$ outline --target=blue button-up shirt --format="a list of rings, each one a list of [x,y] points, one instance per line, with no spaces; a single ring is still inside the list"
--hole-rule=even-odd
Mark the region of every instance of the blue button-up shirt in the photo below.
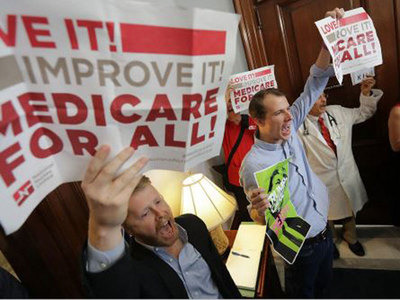
[[[211,271],[208,265],[199,252],[194,248],[192,244],[188,242],[188,238],[186,230],[177,223],[179,233],[179,237],[183,244],[183,247],[177,259],[166,252],[163,247],[155,247],[147,245],[137,240],[135,241],[153,252],[174,269],[182,281],[189,298],[223,298],[219,291],[211,276]],[[117,261],[124,254],[124,241],[120,241],[122,242],[114,249],[107,251],[100,251],[88,243],[88,255],[87,270],[90,272],[99,272],[105,270]]]
[[[314,174],[310,167],[303,147],[296,133],[299,127],[303,122],[314,103],[322,93],[328,81],[329,77],[334,75],[332,66],[324,71],[313,64],[310,71],[310,75],[307,81],[303,92],[293,104],[290,109],[293,118],[291,135],[289,139],[281,144],[270,144],[255,137],[255,143],[244,159],[240,171],[240,181],[246,192],[258,187],[253,173],[269,167],[278,162],[291,157],[289,165],[289,185],[290,199],[296,209],[297,213],[305,219],[311,226],[308,237],[314,237],[326,227],[329,203],[327,189],[320,179]]]
[[[188,242],[188,238],[186,230],[177,224],[179,232],[179,237],[184,244],[182,250],[181,250],[177,259],[166,252],[164,248],[160,247],[153,247],[141,243],[143,246],[153,251],[164,261],[174,269],[181,279],[190,298],[222,298],[222,297],[218,289],[211,276],[211,271],[208,265],[199,252],[194,248],[192,244]]]

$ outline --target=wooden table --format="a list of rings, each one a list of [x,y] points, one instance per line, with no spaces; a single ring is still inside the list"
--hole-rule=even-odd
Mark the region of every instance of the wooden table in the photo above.
[[[269,250],[269,241],[267,237],[266,236],[263,249],[260,262],[257,281],[257,286],[256,291],[255,298],[266,298],[266,284],[267,266]],[[236,238],[237,230],[226,230],[224,231],[227,236],[229,240],[229,247],[232,248],[235,238]]]

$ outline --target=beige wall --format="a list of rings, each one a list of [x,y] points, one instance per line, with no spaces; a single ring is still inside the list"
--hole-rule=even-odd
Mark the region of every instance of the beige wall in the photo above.
[[[171,207],[174,217],[178,216],[180,214],[181,192],[181,182],[189,175],[186,173],[176,171],[162,170],[150,170],[144,174],[150,178],[154,186],[160,193]]]

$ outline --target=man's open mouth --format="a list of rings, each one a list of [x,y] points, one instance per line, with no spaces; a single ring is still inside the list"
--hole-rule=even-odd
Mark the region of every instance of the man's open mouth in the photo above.
[[[159,226],[158,231],[161,236],[165,238],[170,238],[173,236],[174,232],[174,228],[170,220],[166,220],[162,222],[161,226]]]
[[[291,125],[289,122],[288,124],[284,124],[282,127],[282,132],[285,136],[286,135],[290,134]]]

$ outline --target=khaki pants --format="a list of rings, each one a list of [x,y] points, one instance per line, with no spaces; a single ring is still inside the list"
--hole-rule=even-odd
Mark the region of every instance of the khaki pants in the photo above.
[[[336,231],[335,232],[334,223],[338,223],[343,225],[342,230],[342,238],[347,242],[350,244],[353,244],[357,242],[356,225],[354,216],[339,220],[332,221],[330,219],[328,222],[331,231],[333,235],[333,241],[336,243],[340,237]]]

